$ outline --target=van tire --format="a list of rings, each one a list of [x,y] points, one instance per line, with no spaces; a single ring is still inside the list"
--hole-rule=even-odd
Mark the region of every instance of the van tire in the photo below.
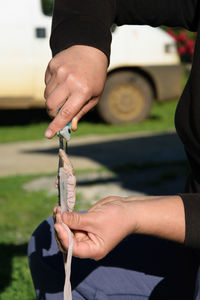
[[[102,96],[100,101],[97,106],[97,110],[101,118],[106,122],[110,124],[136,123],[145,119],[149,114],[151,110],[153,99],[153,93],[152,88],[149,82],[141,75],[136,72],[132,71],[119,71],[108,75],[108,76]]]

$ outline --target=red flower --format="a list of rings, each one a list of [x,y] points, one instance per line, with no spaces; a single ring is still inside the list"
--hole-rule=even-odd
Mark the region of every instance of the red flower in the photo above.
[[[194,52],[194,48],[190,48],[188,51],[191,56],[193,56]]]
[[[172,29],[168,29],[167,32],[170,36],[171,35],[177,42],[177,37],[175,33]]]
[[[181,31],[178,36],[177,38],[178,42],[184,42],[182,43],[186,42],[188,37],[187,38],[187,33],[185,31]]]
[[[177,46],[178,52],[181,58],[181,61],[184,62],[191,62],[193,54],[194,54],[194,49],[195,41],[194,43],[195,35],[196,34],[186,33],[188,32],[184,30],[172,29],[168,29],[167,32],[175,39]]]
[[[178,51],[180,55],[182,55],[186,54],[187,50],[188,49],[184,46],[180,46],[179,48],[178,46]]]
[[[187,40],[186,46],[190,49],[194,48],[194,41],[192,39],[188,39],[190,40]]]

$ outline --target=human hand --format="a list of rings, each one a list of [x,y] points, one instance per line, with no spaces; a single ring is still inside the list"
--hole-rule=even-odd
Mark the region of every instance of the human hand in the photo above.
[[[130,201],[120,197],[109,197],[104,199],[104,202],[99,202],[86,213],[64,213],[61,217],[61,212],[60,207],[56,207],[53,214],[55,225],[54,225],[57,235],[58,244],[61,251],[65,252],[68,247],[68,235],[62,225],[61,220],[72,230],[74,240],[73,255],[82,258],[91,258],[98,260],[105,256],[123,239],[132,232],[136,230],[136,224],[134,216],[134,201]]]
[[[65,213],[61,216],[60,206],[54,209],[55,231],[56,229],[58,242],[61,251],[65,252],[68,247],[68,236],[62,224],[63,221],[72,231],[74,239],[74,244],[73,255],[82,258],[92,258],[96,260],[103,258],[106,255],[124,238],[131,233],[135,233],[153,235],[158,237],[175,241],[183,244],[185,237],[185,217],[183,201],[180,196],[175,195],[173,196],[137,196],[124,198],[118,197],[108,197],[98,202],[86,213]]]
[[[80,45],[76,45],[60,52],[51,60],[47,68],[45,76],[46,90],[45,88],[44,96],[46,100],[46,105],[49,115],[54,118],[46,130],[45,135],[47,138],[51,138],[61,129],[72,120],[72,130],[76,130],[78,122],[83,115],[85,114],[97,104],[103,91],[106,78],[108,61],[106,55],[101,51],[92,47]],[[59,113],[56,112],[60,109]]]

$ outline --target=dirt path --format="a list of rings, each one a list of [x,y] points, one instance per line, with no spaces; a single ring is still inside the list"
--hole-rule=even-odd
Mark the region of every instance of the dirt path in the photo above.
[[[91,203],[109,195],[125,196],[143,194],[173,194],[182,191],[185,178],[185,156],[182,145],[174,132],[138,135],[133,134],[113,136],[94,136],[78,138],[72,138],[69,145],[69,154],[75,170],[79,171],[77,177],[77,191],[81,196],[82,202],[87,203]],[[58,142],[55,138],[54,140],[44,140],[32,142],[14,143],[0,145],[0,176],[19,174],[43,174],[43,176],[29,182],[24,187],[28,191],[45,189],[50,194],[57,193],[55,186],[55,176],[46,176],[44,174],[55,173],[57,169],[58,159]]]
[[[109,136],[93,136],[77,138],[72,138],[69,144],[69,152],[73,165],[75,169],[96,169],[104,166],[109,168],[130,163],[140,163],[162,161],[171,161],[184,159],[185,155],[181,144],[174,132],[169,132],[169,133],[137,135],[135,134],[128,134]],[[18,174],[24,174],[45,173],[56,172],[58,160],[57,154],[58,144],[57,138],[50,140],[44,140],[29,142],[1,144],[0,147],[0,176],[4,176]]]

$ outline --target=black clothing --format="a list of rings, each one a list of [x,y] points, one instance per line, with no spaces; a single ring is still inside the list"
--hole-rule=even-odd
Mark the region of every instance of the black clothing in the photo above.
[[[63,0],[61,1],[55,1],[54,15],[53,19],[51,40],[50,41],[53,55],[73,45],[81,44],[96,47],[105,53],[109,61],[111,37],[110,28],[114,22],[118,25],[131,24],[157,26],[164,25],[173,27],[178,26],[183,27],[189,30],[198,32],[197,37],[192,69],[188,82],[183,92],[177,108],[175,122],[177,131],[184,145],[185,149],[191,169],[191,175],[188,180],[185,190],[185,194],[181,194],[185,209],[186,225],[186,233],[185,244],[189,246],[200,248],[200,0],[84,0]]]

